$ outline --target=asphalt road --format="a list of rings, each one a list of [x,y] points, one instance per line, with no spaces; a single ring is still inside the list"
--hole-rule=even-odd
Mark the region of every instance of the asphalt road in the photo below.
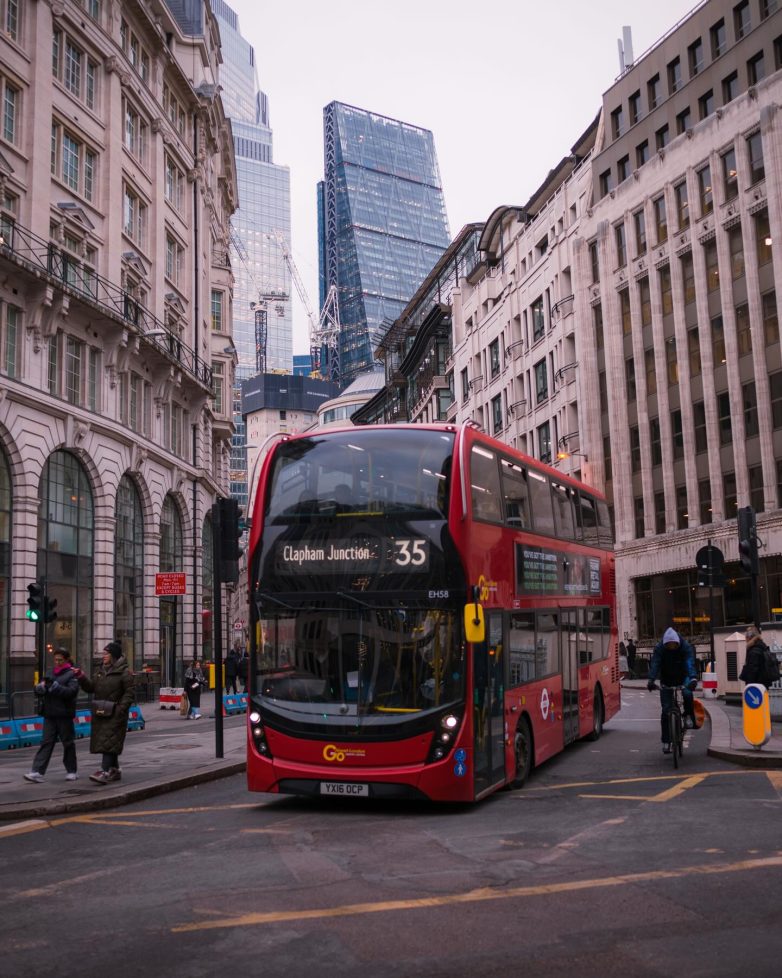
[[[315,801],[248,795],[241,775],[111,811],[0,827],[0,976],[213,976],[217,974],[365,978],[558,975],[599,976],[779,976],[782,875],[782,772],[739,768],[706,756],[707,732],[691,732],[680,770],[660,751],[657,695],[625,689],[623,712],[608,725],[600,742],[577,744],[536,772],[525,789],[497,794],[477,806],[384,805],[356,799]]]

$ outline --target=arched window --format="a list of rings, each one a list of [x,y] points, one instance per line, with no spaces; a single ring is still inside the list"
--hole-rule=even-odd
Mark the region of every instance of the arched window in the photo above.
[[[121,641],[124,654],[132,670],[139,671],[144,664],[143,658],[143,518],[141,502],[138,490],[129,476],[124,475],[118,487],[115,510],[116,528],[115,532],[114,597],[114,633],[116,638]]]
[[[94,654],[92,625],[94,569],[93,554],[94,532],[94,506],[92,492],[86,471],[78,459],[69,452],[58,450],[51,454],[44,467],[39,486],[38,554],[37,559],[38,577],[45,577],[48,596],[57,600],[57,619],[45,626],[46,646],[64,646],[71,652],[74,661],[89,671]]]
[[[11,511],[12,499],[10,469],[5,453],[0,447],[0,693],[8,695],[10,680],[9,645],[10,627],[10,614],[11,532],[12,528]]]
[[[182,623],[181,618],[182,598],[177,596],[162,596],[160,600],[160,661],[161,685],[181,686],[184,678],[184,668],[182,656]],[[183,560],[183,538],[181,516],[172,496],[167,496],[164,501],[161,514],[159,568],[161,573],[184,571]]]
[[[211,515],[207,515],[202,528],[202,609],[201,613],[202,629],[202,658],[207,661],[213,661],[213,593],[214,587],[213,564],[213,527]]]

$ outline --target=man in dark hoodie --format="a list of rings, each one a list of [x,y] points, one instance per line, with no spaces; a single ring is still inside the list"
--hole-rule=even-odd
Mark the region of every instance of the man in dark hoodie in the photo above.
[[[63,744],[63,760],[66,771],[66,780],[73,781],[77,779],[77,757],[75,747],[74,719],[79,686],[76,673],[70,661],[70,654],[65,648],[57,648],[53,655],[53,669],[33,688],[41,701],[41,712],[44,719],[42,741],[33,761],[31,771],[23,776],[28,782],[42,782],[58,738]]]
[[[690,643],[682,639],[673,628],[667,628],[661,641],[654,648],[649,670],[647,688],[653,690],[658,675],[664,687],[684,686],[683,695],[686,726],[694,728],[695,722],[692,690],[697,687],[697,671],[695,665],[695,650]],[[670,753],[671,749],[668,721],[668,713],[673,705],[674,697],[673,690],[669,688],[660,688],[662,742],[664,753]]]

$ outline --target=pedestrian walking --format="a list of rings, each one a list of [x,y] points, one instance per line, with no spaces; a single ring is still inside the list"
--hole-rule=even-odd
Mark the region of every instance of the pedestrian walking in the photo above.
[[[243,650],[237,666],[238,676],[242,683],[244,693],[246,693],[248,688],[248,673],[249,657],[246,650]]]
[[[25,780],[32,782],[42,782],[58,738],[63,745],[63,761],[66,771],[65,779],[74,782],[77,778],[77,757],[75,747],[74,719],[79,688],[77,673],[70,660],[70,654],[65,648],[57,648],[53,655],[53,669],[34,688],[40,703],[39,710],[44,720],[41,744],[33,760],[30,772],[24,775]]]
[[[636,646],[632,638],[630,638],[626,646],[626,654],[628,669],[628,671],[630,678],[636,678],[635,671],[636,650]]]
[[[101,664],[91,679],[79,670],[78,677],[81,688],[93,694],[92,705],[90,752],[102,755],[101,767],[90,776],[90,780],[101,785],[122,779],[119,765],[119,756],[122,752],[127,731],[128,713],[134,698],[133,677],[118,641],[112,641],[105,646]]]
[[[225,692],[230,694],[231,690],[235,694],[238,692],[237,687],[237,681],[238,669],[241,652],[239,648],[234,647],[227,653],[225,664]]]
[[[185,671],[185,688],[190,706],[186,719],[197,719],[201,718],[200,704],[202,689],[207,685],[207,681],[197,657],[192,660],[192,665]]]

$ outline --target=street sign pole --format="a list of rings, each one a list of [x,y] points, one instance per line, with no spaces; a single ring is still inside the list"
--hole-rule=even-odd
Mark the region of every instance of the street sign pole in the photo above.
[[[709,561],[709,620],[710,642],[710,658],[711,672],[715,671],[715,653],[714,630],[714,570],[713,565],[714,549],[711,544],[711,538],[707,542]]]
[[[215,685],[214,697],[215,707],[215,757],[221,759],[224,755],[223,702],[223,688],[222,684],[223,672],[222,633],[222,579],[220,537],[221,533],[220,518],[220,508],[216,502],[211,508],[212,522],[213,564],[213,617],[212,628],[214,647]]]

